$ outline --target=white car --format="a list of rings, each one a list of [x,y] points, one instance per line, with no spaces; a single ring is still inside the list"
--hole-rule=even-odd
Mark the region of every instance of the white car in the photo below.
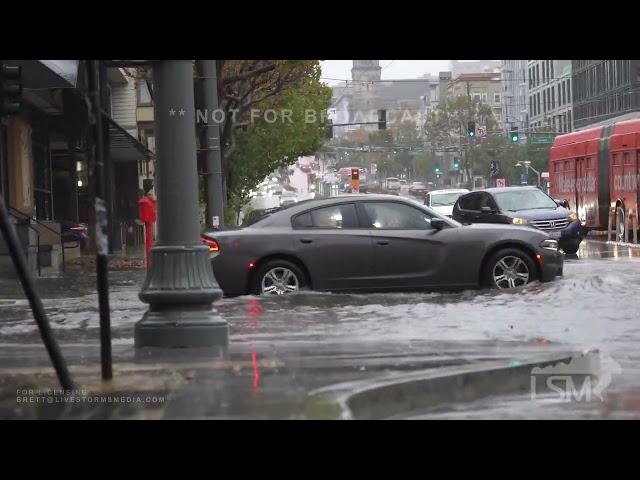
[[[385,185],[388,190],[400,190],[401,186],[401,184],[398,178],[394,177],[387,177],[385,181]]]
[[[442,190],[436,190],[429,192],[426,196],[424,204],[439,213],[452,218],[453,209],[454,205],[459,197],[464,194],[469,193],[469,190],[463,189],[444,189]]]

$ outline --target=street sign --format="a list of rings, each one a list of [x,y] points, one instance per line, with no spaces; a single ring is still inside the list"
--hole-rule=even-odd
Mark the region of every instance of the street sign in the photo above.
[[[531,143],[534,144],[546,144],[553,143],[554,137],[552,136],[536,136],[532,135],[531,138]]]
[[[502,188],[506,187],[506,180],[503,178],[500,178],[496,179],[496,187],[498,188]]]
[[[372,162],[370,170],[372,175],[375,175],[377,172],[377,164]]]
[[[521,184],[524,185],[528,185],[528,174],[524,173],[522,174],[521,175]]]
[[[220,226],[219,217],[220,216],[212,216],[212,225],[214,228],[218,228]]]
[[[476,137],[485,137],[487,132],[486,126],[482,125],[476,127]]]

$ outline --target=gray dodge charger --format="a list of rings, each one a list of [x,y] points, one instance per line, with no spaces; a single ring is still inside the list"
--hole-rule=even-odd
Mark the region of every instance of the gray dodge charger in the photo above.
[[[564,254],[558,249],[558,242],[539,230],[524,226],[477,224],[465,226],[412,200],[390,195],[346,195],[326,199],[305,201],[255,217],[253,223],[241,229],[203,232],[202,239],[209,247],[214,274],[225,295],[262,294],[282,295],[304,288],[329,291],[399,291],[472,288],[482,286],[503,289],[517,288],[534,280],[549,281],[562,274]]]

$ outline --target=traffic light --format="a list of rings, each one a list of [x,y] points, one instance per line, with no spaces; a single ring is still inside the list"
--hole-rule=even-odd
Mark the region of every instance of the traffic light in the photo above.
[[[351,172],[351,179],[354,180],[359,180],[359,176],[360,172],[359,169],[352,169]]]
[[[518,142],[519,140],[518,128],[517,126],[511,128],[511,133],[510,137],[512,142]]]
[[[460,166],[458,161],[456,160],[454,160],[453,164],[453,168],[454,170],[458,170]]]
[[[4,62],[0,62],[0,117],[17,113],[19,111],[21,104],[22,86],[19,81],[21,77],[21,66],[15,66],[5,65]]]
[[[378,110],[378,129],[381,130],[386,130],[387,126],[386,115],[386,110]]]
[[[469,123],[468,121],[467,132],[469,137],[474,137],[476,133],[476,124],[474,121],[470,121]]]
[[[434,172],[437,174],[441,173],[440,172],[440,168],[437,164],[434,168]]]
[[[325,130],[325,138],[328,139],[332,139],[333,137],[333,122],[332,120],[328,120],[328,123]]]

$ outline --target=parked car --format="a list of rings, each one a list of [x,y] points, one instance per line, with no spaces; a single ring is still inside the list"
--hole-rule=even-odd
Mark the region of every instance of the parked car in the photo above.
[[[459,222],[468,224],[477,223],[507,224],[533,227],[544,232],[554,239],[558,240],[560,247],[567,253],[572,254],[576,253],[585,233],[576,213],[564,207],[538,188],[532,187],[523,187],[492,188],[472,192],[459,197],[453,209],[453,218]]]
[[[459,197],[464,194],[470,191],[466,189],[445,189],[441,190],[433,190],[426,195],[424,204],[439,213],[448,217],[452,217],[454,205]]]
[[[428,191],[427,187],[424,183],[420,182],[414,182],[410,185],[409,190],[409,194],[413,196],[422,197],[424,197]]]
[[[212,267],[217,280],[225,295],[260,294],[282,295],[304,288],[334,291],[368,291],[458,289],[486,286],[503,289],[519,287],[533,280],[550,281],[563,272],[563,253],[558,250],[558,242],[536,229],[503,225],[472,225],[466,227],[413,200],[387,195],[348,195],[317,200],[301,201],[294,205],[254,215],[253,221],[244,228],[224,231],[205,231],[201,240],[209,246]]]

